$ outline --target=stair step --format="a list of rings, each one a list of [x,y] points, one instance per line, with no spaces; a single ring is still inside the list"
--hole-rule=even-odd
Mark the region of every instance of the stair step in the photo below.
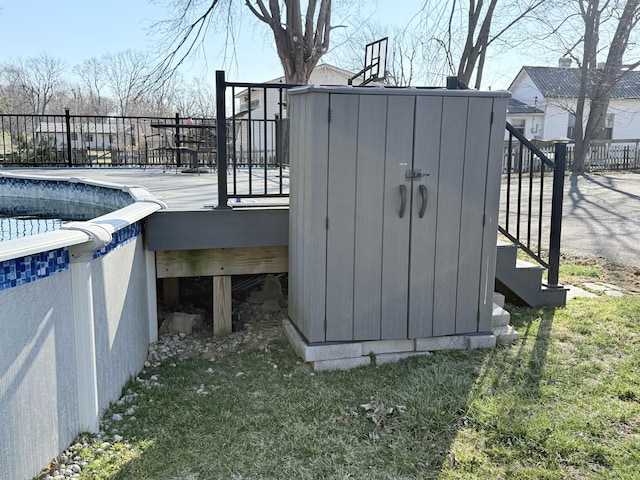
[[[517,258],[518,248],[512,243],[498,241],[496,264],[496,274],[497,286],[501,284],[529,305],[533,307],[548,305],[564,306],[566,302],[566,288],[550,288],[543,284],[543,276],[545,269],[538,264]]]
[[[505,345],[515,343],[519,338],[519,334],[513,327],[509,325],[510,319],[510,314],[498,304],[494,303],[493,305],[492,318],[492,332],[498,343]]]
[[[505,297],[502,293],[496,292],[494,292],[493,297],[493,303],[499,306],[504,308],[505,301]]]
[[[503,327],[508,325],[510,321],[510,314],[502,307],[494,303],[493,305],[492,318],[492,330],[499,327]]]
[[[524,260],[520,259],[516,259],[515,266],[516,268],[521,269],[534,269],[544,271],[544,268],[538,264]]]
[[[517,342],[519,338],[519,334],[512,326],[509,325],[492,330],[492,332],[496,338],[497,343],[502,345],[513,344]]]

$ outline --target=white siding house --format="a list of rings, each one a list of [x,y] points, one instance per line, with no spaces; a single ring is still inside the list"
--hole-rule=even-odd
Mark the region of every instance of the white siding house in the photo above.
[[[525,136],[529,139],[534,139],[541,138],[544,121],[544,112],[536,106],[532,106],[510,97],[508,104],[507,113],[509,123]],[[505,130],[505,138],[508,138],[508,132]]]
[[[520,71],[509,88],[513,99],[533,109],[539,110],[542,114],[528,119],[530,123],[525,130],[525,135],[529,138],[544,140],[554,140],[572,138],[572,129],[575,125],[575,112],[580,81],[580,72],[578,68],[562,67],[539,67],[525,66]],[[640,138],[640,72],[631,71],[626,73],[619,83],[614,86],[605,124],[606,136],[611,140],[623,140]],[[522,122],[523,114],[508,112],[507,119],[510,123]]]
[[[114,148],[118,145],[122,147],[131,145],[135,143],[132,133],[132,127],[129,125],[126,126],[113,124],[95,123],[88,123],[73,122],[71,126],[69,135],[71,148],[76,149],[93,149],[106,150]],[[68,140],[66,122],[41,122],[35,132],[35,136],[36,142],[61,150],[67,148]]]
[[[287,118],[287,106],[286,89],[271,88],[267,89],[258,88],[254,89],[246,89],[234,94],[234,107],[232,112],[234,127],[234,139],[231,144],[239,162],[245,162],[250,157],[253,163],[262,163],[266,155],[266,163],[274,163],[280,128],[287,128],[280,120]],[[353,73],[328,64],[319,64],[310,75],[309,84],[326,85],[347,85]],[[285,76],[265,82],[269,84],[285,84]],[[362,79],[356,79],[354,85],[360,84]]]

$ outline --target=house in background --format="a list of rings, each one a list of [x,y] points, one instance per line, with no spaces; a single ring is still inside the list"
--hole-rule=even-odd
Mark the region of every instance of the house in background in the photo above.
[[[534,105],[529,105],[514,98],[509,98],[507,110],[507,121],[522,134],[529,139],[540,139],[543,129],[545,112]],[[508,136],[508,131],[505,131],[505,136]]]
[[[10,133],[0,129],[0,142],[2,142],[0,146],[0,156],[10,155],[14,153],[13,142]]]
[[[550,140],[571,139],[575,137],[575,111],[580,83],[580,69],[572,68],[570,59],[561,59],[558,67],[544,67],[524,66],[509,87],[513,99],[519,103],[510,104],[507,120],[518,129],[522,128],[526,137],[530,139]],[[625,73],[621,80],[613,87],[611,100],[605,121],[605,134],[607,140],[640,139],[640,72],[631,71]]]
[[[267,163],[275,163],[277,147],[286,148],[282,141],[286,137],[281,130],[287,128],[287,108],[286,89],[244,89],[234,95],[234,109],[232,113],[235,134],[232,142],[231,148],[235,153],[237,161],[244,164],[250,158],[252,163],[263,163],[265,154]],[[335,66],[323,63],[316,66],[309,78],[309,84],[346,86],[353,73]],[[270,84],[285,84],[287,79],[283,76],[266,82]],[[354,85],[358,85],[362,82],[361,78],[354,80]]]
[[[73,122],[71,126],[69,135],[71,148],[78,149],[108,150],[114,148],[118,145],[130,146],[135,144],[135,140],[132,127],[129,125],[119,125],[108,123],[79,123]],[[67,148],[68,141],[67,132],[67,127],[65,122],[40,122],[35,132],[35,139],[38,144],[51,146],[59,150]],[[118,142],[118,135],[121,137]]]

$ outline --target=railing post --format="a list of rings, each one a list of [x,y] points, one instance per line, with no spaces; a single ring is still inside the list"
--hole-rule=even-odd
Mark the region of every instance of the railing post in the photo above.
[[[72,158],[71,135],[70,109],[69,111],[68,107],[65,111],[66,136],[67,144],[68,168],[73,166]]]
[[[216,209],[228,209],[232,208],[228,204],[227,181],[227,136],[226,113],[226,84],[224,71],[216,71],[216,139],[217,161],[218,199]]]
[[[176,126],[175,131],[176,158],[176,167],[178,170],[181,166],[181,161],[180,140],[180,129],[178,125],[180,124],[180,114],[176,112],[175,117],[175,122]]]
[[[553,179],[551,217],[550,240],[548,283],[547,287],[558,287],[559,273],[561,232],[563,201],[564,185],[564,178],[566,163],[567,147],[566,143],[556,143],[554,159],[556,166]]]

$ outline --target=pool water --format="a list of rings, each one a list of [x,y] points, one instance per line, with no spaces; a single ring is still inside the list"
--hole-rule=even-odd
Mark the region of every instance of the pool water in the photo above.
[[[52,231],[59,229],[66,221],[58,218],[40,218],[32,216],[8,217],[0,216],[0,241],[4,241],[17,238],[20,238]]]
[[[4,241],[43,233],[59,229],[65,223],[69,221],[83,221],[95,218],[110,212],[112,208],[65,201],[10,197],[0,196],[0,241]]]

